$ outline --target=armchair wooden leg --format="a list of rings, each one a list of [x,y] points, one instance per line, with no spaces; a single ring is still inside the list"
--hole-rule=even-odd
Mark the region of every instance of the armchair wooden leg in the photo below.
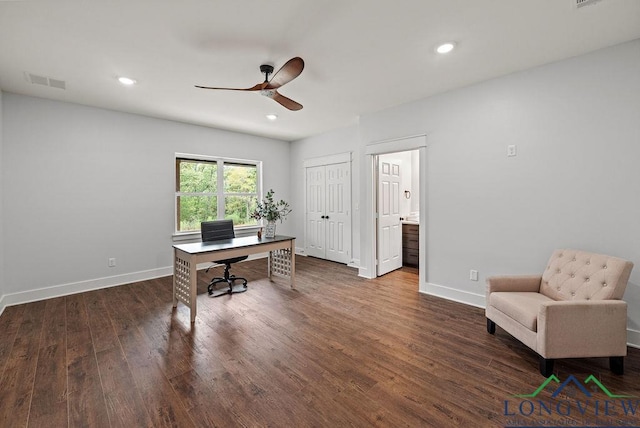
[[[617,357],[610,357],[610,368],[613,373],[618,375],[622,375],[624,372],[624,357],[619,356]]]
[[[539,365],[540,371],[540,373],[545,377],[549,377],[552,373],[553,375],[554,360],[552,359],[547,359],[543,357],[540,357]]]
[[[487,332],[490,334],[494,334],[496,329],[496,324],[491,320],[487,318]]]

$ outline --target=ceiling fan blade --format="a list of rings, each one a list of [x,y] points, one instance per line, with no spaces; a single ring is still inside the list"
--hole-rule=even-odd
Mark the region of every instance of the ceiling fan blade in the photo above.
[[[300,57],[296,57],[291,59],[286,63],[276,72],[268,83],[265,89],[274,89],[278,88],[287,83],[291,81],[300,75],[304,68],[304,61]]]
[[[259,83],[254,86],[250,88],[242,89],[244,88],[228,88],[214,87],[210,87],[195,85],[196,88],[207,89],[222,90],[243,91],[258,91],[263,89],[265,85],[264,83]]]
[[[289,98],[282,95],[275,90],[274,89],[272,96],[270,96],[273,100],[279,103],[286,108],[293,111],[301,110],[303,107],[302,105],[294,101]]]

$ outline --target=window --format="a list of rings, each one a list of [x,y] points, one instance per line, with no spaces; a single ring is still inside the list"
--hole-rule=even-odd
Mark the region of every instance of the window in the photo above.
[[[199,231],[201,222],[219,219],[233,219],[235,227],[250,226],[258,223],[251,216],[256,207],[259,196],[259,190],[260,162],[203,157],[195,157],[184,155],[176,155],[176,231],[180,232]]]

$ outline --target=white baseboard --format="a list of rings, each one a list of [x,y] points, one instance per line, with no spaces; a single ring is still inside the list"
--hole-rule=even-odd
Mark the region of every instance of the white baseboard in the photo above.
[[[173,271],[172,267],[160,268],[106,277],[41,288],[8,294],[3,295],[0,299],[0,315],[5,307],[58,297],[89,291],[121,285],[166,276],[172,275]]]
[[[4,295],[0,296],[0,316],[1,316],[6,306],[6,305],[4,301]]]
[[[348,264],[347,262],[347,266],[353,268],[360,268],[360,260],[358,259],[352,259]]]
[[[640,349],[640,331],[635,330],[631,329],[627,329],[627,344],[628,346]]]
[[[421,293],[427,294],[453,301],[481,308],[485,307],[485,294],[478,294],[460,290],[432,283],[426,283],[426,290],[420,289]]]
[[[374,271],[373,276],[369,269],[365,267],[359,266],[358,269],[358,276],[364,278],[368,279],[372,279],[376,278],[375,273]]]

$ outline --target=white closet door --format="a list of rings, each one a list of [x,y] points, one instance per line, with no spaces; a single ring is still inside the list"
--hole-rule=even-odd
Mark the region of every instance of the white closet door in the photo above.
[[[377,275],[380,276],[402,267],[402,255],[401,248],[402,242],[400,216],[400,185],[401,179],[400,175],[401,171],[400,164],[390,160],[385,160],[384,156],[380,156],[378,166],[378,215],[377,238],[377,254],[378,262]]]
[[[326,172],[325,176],[326,190],[325,222],[326,226],[326,259],[342,263],[348,263],[350,260],[350,247],[351,233],[350,210],[351,201],[350,192],[350,168],[349,163],[326,165]]]
[[[325,257],[325,220],[324,216],[325,208],[325,166],[317,166],[315,167],[306,168],[306,246],[305,250],[308,255],[323,258]]]

